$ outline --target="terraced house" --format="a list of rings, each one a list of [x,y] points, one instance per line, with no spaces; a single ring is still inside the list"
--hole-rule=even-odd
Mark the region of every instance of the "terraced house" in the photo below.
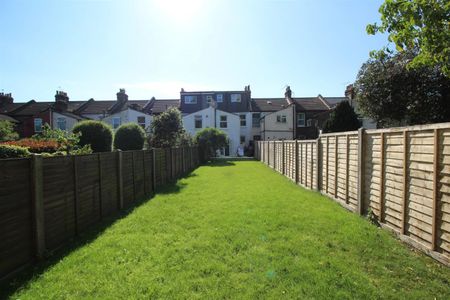
[[[348,97],[324,97],[320,95],[316,97],[292,97],[292,90],[288,86],[283,98],[252,98],[250,86],[245,86],[243,90],[225,91],[188,91],[181,89],[179,99],[151,99],[130,100],[124,89],[120,89],[116,95],[116,99],[102,100],[70,100],[66,92],[60,91],[56,92],[54,101],[39,101],[31,100],[27,102],[15,103],[11,94],[0,93],[0,119],[7,119],[16,123],[21,136],[27,137],[40,132],[44,123],[48,123],[51,127],[70,131],[77,122],[88,119],[101,120],[109,124],[115,129],[124,123],[133,122],[139,124],[148,132],[154,116],[166,111],[170,107],[175,107],[181,110],[185,130],[194,136],[201,128],[212,127],[220,129],[227,133],[230,143],[228,147],[221,150],[222,156],[236,155],[238,147],[245,148],[250,154],[255,140],[310,139],[316,138],[329,114],[338,102],[350,100]]]

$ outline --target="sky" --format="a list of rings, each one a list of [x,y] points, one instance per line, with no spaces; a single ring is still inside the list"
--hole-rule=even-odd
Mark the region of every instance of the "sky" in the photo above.
[[[366,25],[380,20],[378,10],[381,0],[193,0],[115,1],[111,0],[83,1],[56,0],[50,1],[0,0],[0,91],[13,94],[16,102],[35,101],[53,101],[56,90],[64,90],[72,100],[85,100],[92,98],[99,100],[115,99],[119,88],[125,88],[130,99],[178,98],[181,87],[188,91],[209,90],[243,90],[245,85],[251,85],[252,97],[283,97],[286,85],[290,86],[295,97],[322,96],[343,96],[346,85],[355,81],[359,68],[368,59],[370,50],[379,49],[387,44],[386,35],[369,36],[365,31]]]

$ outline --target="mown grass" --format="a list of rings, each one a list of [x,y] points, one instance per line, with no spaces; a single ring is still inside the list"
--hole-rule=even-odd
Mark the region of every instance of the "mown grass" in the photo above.
[[[150,201],[140,206],[127,216],[113,224],[94,240],[75,250],[50,267],[35,276],[12,294],[12,298],[28,299],[51,298],[165,298],[173,299],[218,298],[241,299],[282,298],[351,299],[450,299],[450,270],[422,254],[413,251],[386,232],[372,225],[366,220],[343,209],[339,205],[315,192],[302,189],[260,163],[252,161],[240,161],[204,166],[172,186],[168,186]]]

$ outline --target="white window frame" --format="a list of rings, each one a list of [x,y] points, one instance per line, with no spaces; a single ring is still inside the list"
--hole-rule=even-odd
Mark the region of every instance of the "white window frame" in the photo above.
[[[241,94],[231,94],[231,102],[240,103],[242,99],[241,98]]]
[[[64,117],[57,117],[57,123],[56,121],[57,127],[58,129],[63,130],[67,130],[67,119]],[[63,126],[60,125],[64,124],[63,125]]]
[[[285,123],[287,122],[287,118],[286,115],[277,115],[277,123]]]
[[[220,120],[219,118],[220,122],[219,127],[222,128],[226,128],[224,129],[228,128],[227,120],[227,116],[225,115],[220,115]]]
[[[185,96],[184,100],[185,104],[197,104],[197,96],[193,95],[185,95]]]
[[[223,102],[223,94],[217,94],[216,97],[216,102],[220,103]]]
[[[213,100],[213,96],[211,95],[207,95],[206,98],[206,100],[208,104],[211,104]]]
[[[141,126],[144,130],[146,126],[146,122],[145,118],[146,120],[145,116],[137,116],[137,122],[139,126]],[[139,118],[144,118],[144,121],[143,122],[139,122]]]
[[[112,121],[112,125],[113,129],[117,129],[121,124],[121,117],[113,117],[111,123]],[[117,120],[118,122],[118,123],[116,122]]]
[[[194,127],[195,129],[199,129],[203,128],[203,119],[202,115],[195,115],[194,118]],[[197,127],[197,121],[200,121],[200,127]]]
[[[38,132],[36,133],[42,132],[43,122],[42,118],[34,118],[34,132]]]
[[[246,114],[240,114],[240,127],[246,127],[247,125],[246,118]]]
[[[297,127],[306,127],[306,117],[305,113],[297,113]],[[302,118],[299,117],[302,116]]]
[[[306,127],[312,127],[313,119],[308,119],[306,123]]]
[[[246,139],[245,135],[241,135],[240,138],[240,144],[245,144],[246,143]]]
[[[261,124],[260,126],[261,113],[253,113],[252,116],[252,128],[260,128]],[[258,115],[258,120],[257,124],[255,123],[254,122],[255,118],[253,117],[256,115]]]

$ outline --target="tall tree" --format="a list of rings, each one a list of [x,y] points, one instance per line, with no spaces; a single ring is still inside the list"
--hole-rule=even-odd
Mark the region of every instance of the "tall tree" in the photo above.
[[[182,117],[180,111],[174,107],[170,107],[169,109],[157,116],[155,116],[151,125],[151,134],[149,144],[154,147],[160,148],[164,148],[176,146],[184,134],[184,131],[182,121]]]
[[[418,50],[418,55],[411,61],[410,66],[415,67],[440,65],[445,75],[450,78],[450,0],[386,0],[379,9],[381,16],[381,24],[376,23],[367,25],[366,29],[369,34],[384,33],[388,33],[388,41],[394,43],[397,51],[412,50]],[[392,51],[386,48],[377,54],[393,53]]]
[[[416,53],[408,51],[376,58],[371,58],[363,64],[359,72],[354,86],[359,107],[363,114],[377,121],[379,126],[384,127],[391,126],[421,124],[450,121],[450,78],[446,77],[438,66],[423,66],[412,69],[407,67],[408,63],[414,59]]]
[[[348,101],[344,101],[339,103],[330,115],[330,118],[325,122],[323,130],[324,133],[332,132],[336,132],[351,131],[359,129],[361,127],[361,123],[358,118],[354,110],[350,105]]]

